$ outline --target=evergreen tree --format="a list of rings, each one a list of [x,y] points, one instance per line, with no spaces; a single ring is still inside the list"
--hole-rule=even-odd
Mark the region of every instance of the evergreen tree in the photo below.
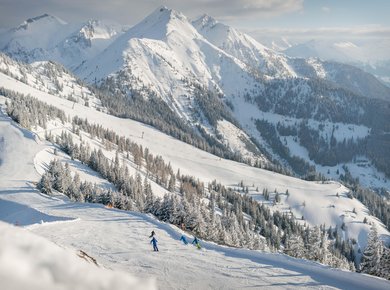
[[[316,227],[312,228],[308,231],[308,235],[306,244],[307,252],[307,258],[311,260],[318,261],[322,260],[321,259],[321,234],[320,230],[318,226],[314,226]]]
[[[50,195],[52,192],[53,187],[53,183],[51,174],[48,171],[43,174],[39,183],[38,184],[38,188],[44,193]]]
[[[286,239],[285,253],[290,256],[298,258],[303,258],[306,256],[304,244],[301,236],[299,235],[293,235]]]
[[[377,275],[386,279],[390,280],[390,249],[385,247],[383,249],[383,253],[381,257],[381,260],[380,267],[378,267],[378,270]]]
[[[368,238],[367,245],[363,253],[362,259],[360,264],[360,268],[361,272],[373,275],[377,275],[379,272],[380,262],[382,255],[383,251],[383,247],[378,235],[377,229],[374,224],[371,228]]]

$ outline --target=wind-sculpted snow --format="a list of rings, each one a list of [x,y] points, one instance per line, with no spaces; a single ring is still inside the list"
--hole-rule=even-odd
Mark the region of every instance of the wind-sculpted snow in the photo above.
[[[133,277],[127,273],[105,269],[85,261],[76,255],[76,251],[62,248],[43,238],[35,235],[20,228],[10,226],[0,221],[0,276],[2,289],[22,290],[24,289],[39,290],[74,289],[84,290],[91,289],[114,289],[121,290],[136,289],[143,290],[156,289],[152,280],[141,280]]]
[[[71,218],[55,216],[48,215],[26,205],[21,204],[16,202],[4,200],[5,199],[0,198],[0,220],[16,225],[21,226],[26,226],[36,224],[42,224],[50,222],[68,221],[72,220]],[[5,190],[0,190],[0,196],[6,195],[10,193],[18,193],[14,190],[9,191]],[[34,191],[33,189],[30,191]]]

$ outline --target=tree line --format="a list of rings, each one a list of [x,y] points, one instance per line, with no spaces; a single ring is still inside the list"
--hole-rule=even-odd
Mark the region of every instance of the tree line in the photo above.
[[[45,104],[30,96],[25,97],[22,95],[6,89],[0,87],[0,94],[6,96],[10,101],[6,100],[6,112],[12,119],[20,124],[24,127],[31,130],[34,127],[38,126],[45,129],[49,120],[58,118],[63,124],[68,120],[64,112],[60,110],[53,106]]]

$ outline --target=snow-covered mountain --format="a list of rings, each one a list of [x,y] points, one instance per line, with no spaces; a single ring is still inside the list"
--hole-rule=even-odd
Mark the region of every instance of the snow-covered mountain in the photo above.
[[[50,53],[52,54],[52,59],[64,65],[68,68],[72,70],[74,69],[83,62],[93,57],[105,49],[116,37],[122,33],[122,30],[120,26],[116,24],[106,23],[99,20],[89,20],[75,31],[60,42],[56,46]]]
[[[351,64],[360,68],[376,76],[389,86],[390,70],[388,63],[390,59],[389,51],[390,43],[389,39],[381,39],[383,40],[357,41],[349,41],[313,40],[296,44],[280,50],[284,52],[287,56],[302,58],[317,58],[328,61],[334,61],[342,63]]]
[[[208,16],[204,15],[193,22],[194,27],[209,41],[227,53],[237,58],[252,68],[267,76],[279,78],[299,77],[312,78],[319,78],[336,84],[362,95],[370,97],[386,99],[390,98],[390,90],[371,75],[351,66],[344,65],[340,63],[320,61],[314,54],[309,57],[305,55],[296,55],[291,54],[292,58],[286,55],[270,49],[259,43],[251,37],[233,28],[223,24]],[[345,54],[352,55],[349,52]]]
[[[130,87],[139,87],[146,86],[168,102],[170,96],[174,98],[175,105],[182,109],[177,112],[185,115],[185,100],[190,94],[192,84],[203,86],[209,90],[228,95],[238,94],[244,89],[250,90],[254,88],[254,79],[248,72],[246,67],[242,62],[214,46],[199,34],[184,15],[176,11],[162,6],[135,26],[130,29],[98,56],[82,65],[75,72],[90,82],[96,79],[100,80],[124,73]],[[231,83],[234,78],[236,83]]]
[[[30,63],[36,61],[52,60],[60,63],[71,69],[100,52],[107,46],[122,32],[122,28],[119,24],[108,23],[98,20],[90,20],[82,24],[69,24],[55,16],[45,14],[27,20],[17,27],[4,31],[0,33],[0,50],[13,58],[21,61]]]
[[[213,44],[227,53],[240,60],[248,66],[265,75],[275,77],[296,77],[297,75],[288,64],[288,59],[285,55],[277,53],[254,40],[253,38],[248,35],[241,32],[234,28],[221,23],[217,21],[213,18],[207,15],[204,15],[192,22],[197,31]]]
[[[265,47],[249,36],[233,28],[220,23],[209,16],[205,15],[190,23],[186,17],[180,13],[162,6],[127,32],[100,55],[84,64],[76,70],[77,74],[91,82],[116,75],[133,80],[127,80],[129,86],[138,88],[146,86],[166,100],[167,96],[172,96],[179,107],[184,108],[183,100],[178,100],[179,96],[188,95],[189,84],[198,84],[205,88],[227,96],[258,93],[259,77],[284,78],[298,77],[309,78],[320,78],[367,97],[387,99],[390,95],[390,90],[370,75],[356,68],[335,63],[324,62],[317,59],[308,60],[291,58]],[[231,81],[235,79],[233,87]]]
[[[386,86],[371,74],[353,65],[331,61],[323,61],[317,58],[310,58],[306,59],[298,58],[290,58],[290,64],[292,65],[299,76],[307,78],[318,78],[324,80],[351,91],[356,94],[370,98],[390,100],[390,92],[389,87]]]
[[[204,112],[199,113],[197,99],[194,92],[200,88],[206,91],[210,91],[216,95],[227,96],[240,95],[245,91],[256,91],[258,85],[256,79],[245,64],[241,61],[215,46],[202,36],[198,32],[184,15],[176,11],[165,7],[161,7],[125,33],[100,54],[80,66],[75,72],[87,81],[92,83],[97,81],[106,85],[116,84],[119,90],[130,96],[132,90],[139,90],[148,100],[148,94],[152,92],[166,103],[171,110],[190,124],[201,124],[209,134],[216,135],[215,128],[210,127],[210,120],[200,117]],[[228,143],[241,143],[240,147],[244,148],[244,154],[251,154],[242,140],[231,140],[234,136],[228,136],[225,131],[223,134]],[[239,132],[238,136],[242,136],[246,143],[251,143],[248,136],[235,124],[226,125]],[[220,127],[219,133],[223,131],[226,127]]]
[[[29,19],[25,21],[17,27],[4,32],[1,35],[1,40],[0,44],[1,50],[5,52],[10,56],[16,59],[28,62],[35,60],[43,60],[49,57],[49,50],[54,49],[55,45],[68,35],[72,29],[72,27],[62,20],[54,16],[46,14]]]
[[[35,62],[31,64],[27,64],[19,62],[5,55],[0,53],[0,71],[32,87],[72,101],[87,106],[101,108],[101,102],[91,90],[69,71],[61,65],[50,61],[45,61]]]

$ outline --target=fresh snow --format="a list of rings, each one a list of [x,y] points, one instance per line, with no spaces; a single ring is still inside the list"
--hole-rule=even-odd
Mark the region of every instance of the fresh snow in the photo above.
[[[124,289],[138,289],[140,290],[157,289],[152,279],[142,281],[133,277],[127,273],[118,271],[112,271],[98,266],[87,260],[77,256],[84,254],[80,252],[76,253],[75,249],[65,249],[55,244],[24,229],[11,226],[0,221],[0,276],[2,289],[16,290],[18,289],[45,290],[76,289],[80,290],[95,289]],[[1,210],[4,208],[0,201]]]

